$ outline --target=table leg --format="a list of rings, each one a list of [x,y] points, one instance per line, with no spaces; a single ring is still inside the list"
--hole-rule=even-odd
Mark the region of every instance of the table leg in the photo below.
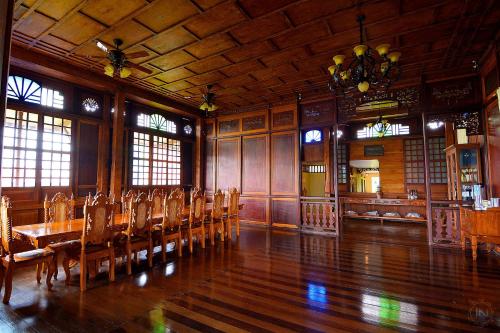
[[[471,236],[471,242],[472,252],[473,260],[476,261],[477,257],[477,237],[475,236]]]

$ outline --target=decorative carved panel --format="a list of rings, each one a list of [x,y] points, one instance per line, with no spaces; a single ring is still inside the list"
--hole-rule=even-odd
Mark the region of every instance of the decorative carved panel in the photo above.
[[[272,221],[273,224],[284,224],[299,225],[299,203],[297,199],[291,198],[273,198],[271,203]]]
[[[483,133],[481,122],[481,116],[479,111],[472,111],[474,112],[451,113],[446,113],[434,115],[430,115],[428,118],[428,122],[435,122],[437,121],[450,122],[454,123],[456,129],[457,128],[466,129],[467,135],[479,135]]]
[[[232,119],[230,120],[220,120],[219,123],[219,128],[218,133],[221,134],[238,133],[240,130],[240,119]]]
[[[440,109],[444,107],[447,109],[457,107],[461,108],[468,105],[474,104],[479,102],[478,86],[476,81],[472,79],[464,79],[460,80],[452,80],[441,82],[431,84],[429,88],[430,90],[431,109]]]
[[[301,114],[301,120],[303,126],[323,124],[326,123],[333,123],[335,116],[335,105],[334,101],[330,100],[328,101],[319,102],[308,104],[302,105]]]
[[[297,153],[297,134],[294,132],[285,132],[283,133],[274,133],[271,138],[271,188],[272,194],[281,195],[298,195],[298,190]]]
[[[269,153],[268,146],[269,136],[267,135],[251,136],[242,138],[242,193],[264,194],[268,193],[268,178],[269,172],[268,159]]]
[[[217,142],[217,188],[225,190],[231,187],[235,187],[240,189],[240,139],[238,138],[220,139]]]
[[[266,116],[267,115],[263,114],[262,115],[258,115],[249,117],[246,117],[242,118],[242,130],[245,131],[250,131],[265,130],[267,126],[266,125]]]
[[[273,112],[272,115],[272,129],[286,129],[295,127],[296,122],[295,121],[295,111],[293,110],[289,110],[287,111]]]

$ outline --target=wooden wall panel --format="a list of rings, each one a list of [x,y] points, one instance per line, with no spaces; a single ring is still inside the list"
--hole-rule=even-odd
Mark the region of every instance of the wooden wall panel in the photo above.
[[[305,104],[301,106],[301,127],[314,127],[318,126],[323,125],[333,124],[335,117],[335,102],[329,99],[328,101]]]
[[[99,126],[100,125],[82,122],[79,124],[78,153],[78,163],[77,184],[78,188],[77,190],[78,196],[85,196],[90,192],[95,193],[97,189],[98,158],[99,138]]]
[[[235,187],[241,190],[240,183],[240,138],[220,139],[217,142],[217,188],[225,190],[231,187]]]
[[[243,209],[240,213],[240,217],[242,220],[258,222],[263,222],[268,223],[269,219],[268,212],[268,199],[261,197],[240,197],[240,202],[245,205]]]
[[[242,137],[242,194],[268,194],[269,190],[269,135],[265,134],[264,135],[248,136]]]
[[[236,135],[240,133],[241,131],[241,119],[237,117],[228,117],[220,118],[218,121],[218,136]]]
[[[215,175],[214,170],[215,172],[215,148],[216,140],[207,139],[205,146],[205,190],[208,192],[213,192],[215,187]]]
[[[492,102],[487,108],[487,137],[488,143],[489,165],[489,177],[491,189],[491,195],[494,197],[500,197],[500,124],[500,109],[497,102]]]
[[[287,132],[273,133],[271,137],[271,193],[274,195],[298,195],[298,162],[297,160],[298,144],[297,132],[293,131]]]
[[[244,116],[242,119],[242,132],[246,134],[251,133],[263,132],[268,130],[268,119],[267,110],[259,112],[253,113],[248,116]]]
[[[299,204],[298,199],[294,198],[273,198],[271,202],[272,222],[273,225],[293,225],[297,226],[300,220],[299,217]]]

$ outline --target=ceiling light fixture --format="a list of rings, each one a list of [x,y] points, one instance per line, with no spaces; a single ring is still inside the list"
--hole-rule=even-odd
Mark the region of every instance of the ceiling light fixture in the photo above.
[[[219,107],[215,105],[215,93],[211,92],[212,86],[213,85],[207,85],[207,92],[202,97],[202,103],[199,108],[205,112],[208,117],[208,112],[213,112],[217,110],[218,108]]]
[[[365,15],[360,15],[356,18],[359,24],[360,38],[360,44],[353,48],[353,54],[354,58],[347,67],[344,63],[345,59],[345,55],[335,55],[333,58],[334,64],[328,68],[331,77],[328,85],[331,91],[336,93],[343,94],[347,92],[352,92],[357,90],[362,93],[366,93],[371,88],[382,88],[386,89],[400,78],[401,70],[399,64],[400,52],[389,52],[390,44],[380,44],[375,49],[379,57],[374,56],[375,52],[371,47],[365,44],[364,31],[363,23],[365,19]]]

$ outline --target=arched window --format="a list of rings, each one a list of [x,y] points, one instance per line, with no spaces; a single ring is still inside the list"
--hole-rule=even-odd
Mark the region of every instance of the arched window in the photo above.
[[[187,135],[191,135],[193,133],[193,129],[191,125],[187,124],[189,125],[185,125],[184,128],[184,133]]]
[[[320,131],[318,130],[310,130],[305,133],[305,143],[314,143],[321,142],[322,140],[322,135]]]
[[[43,87],[38,83],[30,79],[19,76],[9,76],[8,81],[7,94],[8,98],[55,108],[62,109],[64,108],[64,96],[59,91]]]
[[[95,99],[91,97],[86,97],[82,102],[82,107],[85,112],[93,113],[97,112],[100,108],[99,104]]]
[[[137,120],[137,126],[141,127],[145,127],[161,131],[175,134],[177,132],[177,128],[175,122],[167,119],[161,115],[157,114],[149,115],[143,113],[139,113]]]

